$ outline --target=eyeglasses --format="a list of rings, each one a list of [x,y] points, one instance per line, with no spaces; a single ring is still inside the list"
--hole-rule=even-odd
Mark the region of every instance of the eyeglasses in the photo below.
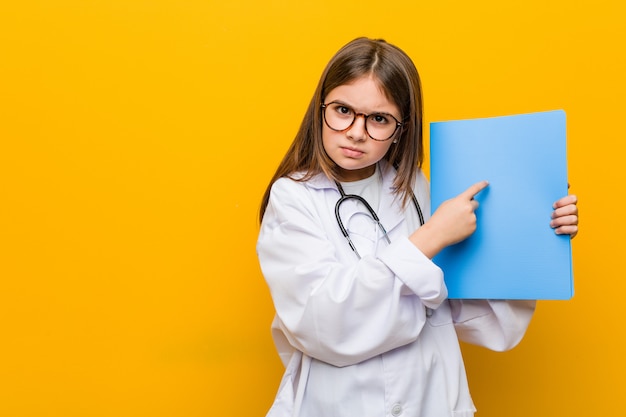
[[[370,138],[377,141],[385,141],[391,139],[399,128],[403,125],[393,115],[386,113],[373,113],[371,114],[357,113],[351,108],[339,102],[332,102],[330,103],[321,105],[324,120],[326,124],[331,130],[341,132],[345,131],[353,125],[357,117],[363,116],[364,120],[365,130]]]

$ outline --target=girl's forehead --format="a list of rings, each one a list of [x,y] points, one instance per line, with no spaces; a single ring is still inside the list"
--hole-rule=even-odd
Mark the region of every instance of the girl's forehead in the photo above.
[[[355,86],[360,88],[366,85],[369,87],[376,87],[382,94],[386,94],[384,86],[380,79],[373,73],[369,72],[353,78],[335,87],[332,91],[340,87],[349,86]]]
[[[369,110],[380,110],[384,109],[388,111],[394,110],[398,111],[398,106],[391,100],[378,79],[372,75],[365,75],[340,85],[329,91],[326,97],[326,102],[338,100],[352,106]]]

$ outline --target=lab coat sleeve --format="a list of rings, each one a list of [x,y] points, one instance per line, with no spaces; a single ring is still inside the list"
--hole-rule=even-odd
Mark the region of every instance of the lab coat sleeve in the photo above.
[[[273,185],[268,206],[262,223],[257,246],[257,252],[263,274],[268,284],[277,314],[278,325],[292,346],[310,356],[336,366],[346,366],[360,362],[416,340],[426,320],[424,305],[435,308],[447,297],[442,271],[406,239],[397,239],[382,251],[384,255],[377,258],[371,256],[340,262],[337,255],[337,239],[328,235],[331,225],[317,212],[312,193],[321,191],[308,189],[305,184],[281,178]]]
[[[503,351],[511,349],[519,343],[524,335],[534,312],[537,302],[533,300],[450,300],[452,316],[459,339],[463,341],[497,351]]]

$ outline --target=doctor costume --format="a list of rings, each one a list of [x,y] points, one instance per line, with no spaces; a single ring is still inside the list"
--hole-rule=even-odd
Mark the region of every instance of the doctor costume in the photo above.
[[[417,249],[407,238],[420,226],[415,207],[410,203],[403,209],[399,197],[393,194],[394,168],[383,160],[378,163],[374,176],[354,183],[345,183],[344,187],[358,187],[378,215],[388,234],[390,244],[360,203],[351,199],[341,205],[340,216],[362,258],[358,258],[340,231],[335,214],[335,205],[341,196],[335,183],[321,173],[302,183],[283,177],[273,184],[257,243],[259,261],[276,309],[272,332],[277,349],[286,369],[268,417],[471,417],[476,411],[470,396],[458,339],[499,351],[511,349],[521,340],[534,311],[535,301],[473,300],[448,300],[442,270]],[[414,191],[427,221],[430,213],[430,200],[427,180],[420,171],[415,182]]]

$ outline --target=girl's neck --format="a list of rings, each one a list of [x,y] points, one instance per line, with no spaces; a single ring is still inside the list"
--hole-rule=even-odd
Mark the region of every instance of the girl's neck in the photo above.
[[[342,170],[342,175],[338,177],[339,182],[350,182],[362,180],[370,177],[376,173],[378,164],[375,164],[368,167],[357,170]]]

